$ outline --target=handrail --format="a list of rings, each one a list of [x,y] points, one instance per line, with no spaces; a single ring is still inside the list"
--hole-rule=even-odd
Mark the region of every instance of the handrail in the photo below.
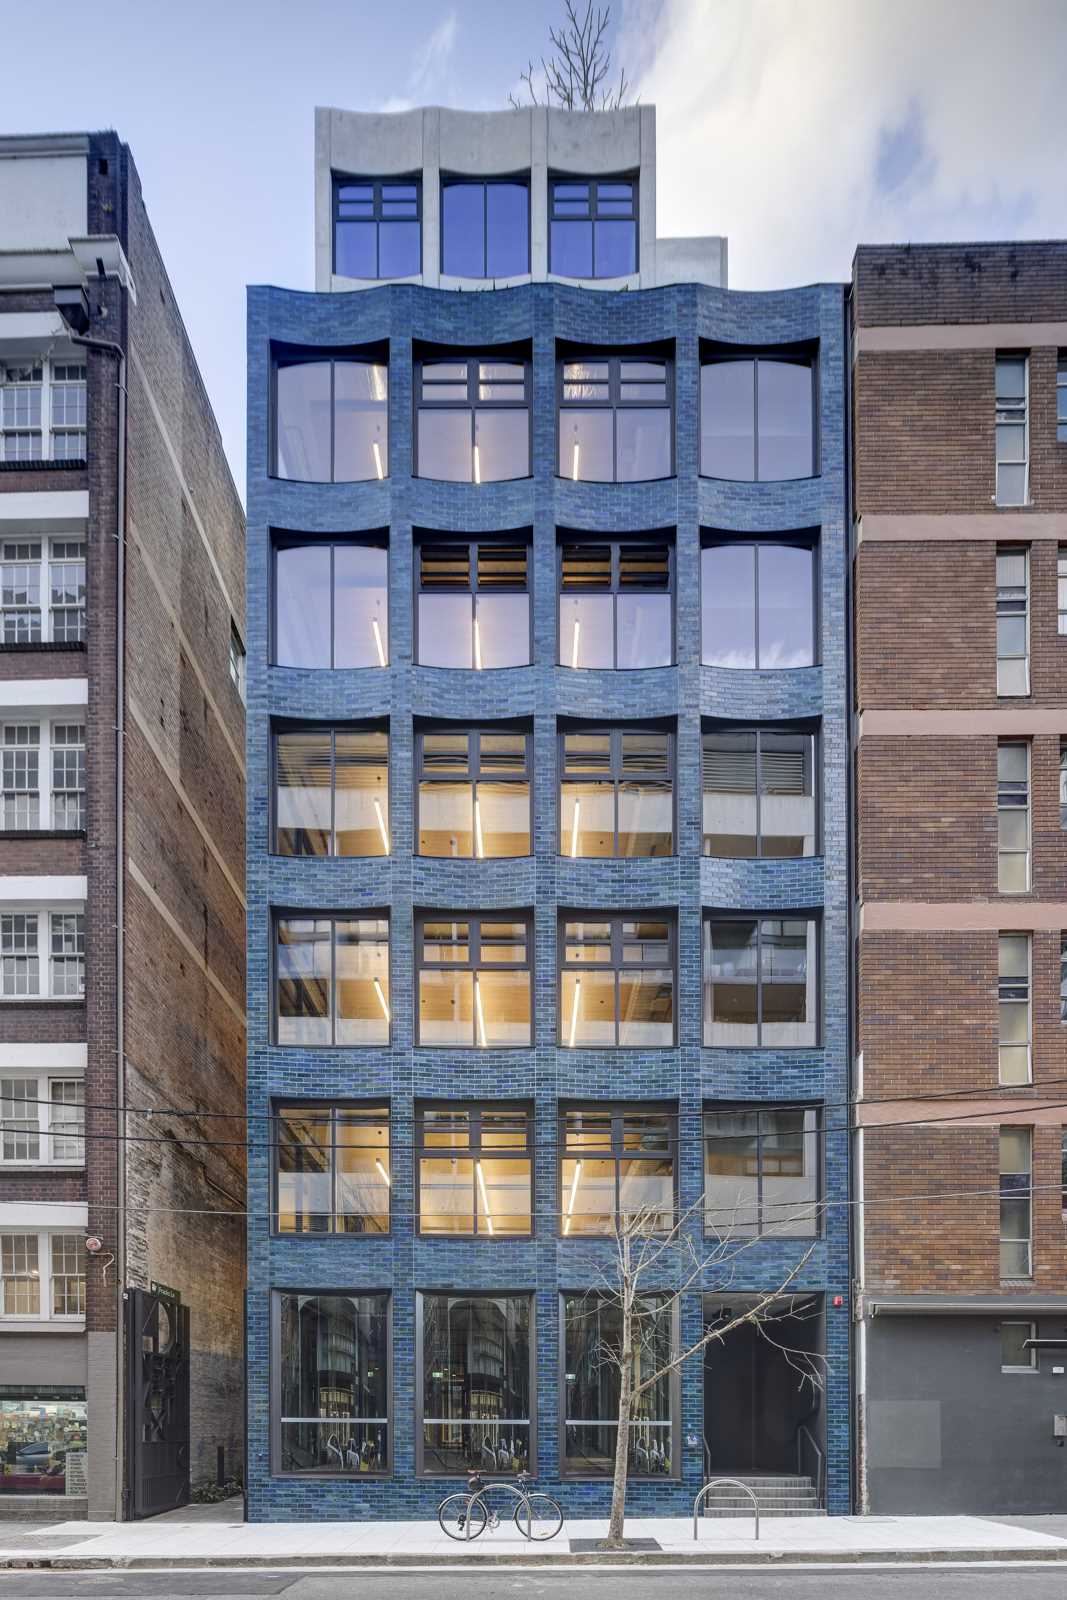
[[[705,1434],[702,1434],[702,1438],[704,1469],[704,1482],[708,1481],[711,1477],[711,1450]]]
[[[760,1515],[758,1498],[749,1485],[735,1478],[722,1477],[705,1484],[699,1492],[694,1501],[693,1516],[693,1539],[698,1540],[699,1513],[700,1501],[713,1489],[720,1486],[731,1485],[740,1488],[752,1500],[755,1520],[754,1538],[758,1542]]]
[[[797,1427],[797,1467],[798,1475],[803,1475],[803,1451],[801,1435],[806,1436],[816,1455],[818,1464],[815,1485],[818,1503],[821,1508],[823,1501],[823,1482],[824,1460],[823,1452],[814,1436],[803,1422]]]

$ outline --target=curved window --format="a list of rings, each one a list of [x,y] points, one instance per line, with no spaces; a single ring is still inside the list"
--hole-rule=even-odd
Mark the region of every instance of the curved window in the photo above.
[[[414,179],[385,181],[368,179],[335,181],[334,270],[339,275],[372,280],[417,276],[421,270],[420,183]]]
[[[595,725],[560,734],[560,855],[572,857],[637,857],[668,856],[673,853],[673,740],[670,734],[652,729],[613,729]]]
[[[817,1044],[818,986],[817,957],[817,923],[811,918],[780,916],[748,919],[709,919],[705,924],[705,1003],[704,1044],[713,1047],[805,1047]]]
[[[276,1042],[281,1045],[326,1046],[363,1046],[388,1044],[390,1026],[389,993],[389,923],[385,917],[348,918],[309,914],[279,918],[276,927]]]
[[[563,543],[560,548],[559,664],[575,669],[631,669],[669,666],[674,660],[672,554],[669,543],[628,541],[616,543]]]
[[[736,481],[772,481],[810,477],[815,473],[814,365],[810,357],[780,358],[762,357],[719,358],[701,368],[701,475]]]
[[[535,1386],[532,1295],[526,1294],[434,1294],[420,1294],[422,1336],[421,1359],[421,1471],[426,1474],[459,1474],[474,1470],[493,1475],[510,1475],[529,1468],[531,1457],[531,1409]]]
[[[275,1293],[274,1374],[275,1470],[283,1474],[331,1475],[386,1472],[390,1463],[388,1406],[390,1393],[389,1294],[328,1294],[296,1292]]]
[[[273,665],[321,669],[387,666],[388,657],[387,551],[384,544],[345,540],[334,543],[317,540],[302,542],[298,538],[281,540],[275,545]]]
[[[442,190],[442,271],[445,275],[484,278],[519,276],[529,273],[529,187],[527,183],[508,180],[471,181],[445,180]]]
[[[532,654],[528,547],[523,543],[502,543],[500,535],[479,541],[428,540],[419,545],[417,575],[417,659],[420,665],[485,670],[531,664]]]
[[[529,855],[531,839],[530,790],[530,735],[521,731],[468,731],[451,729],[428,731],[417,736],[418,782],[418,854],[425,856],[486,859]]]
[[[418,1001],[418,1041],[421,1046],[498,1047],[526,1047],[532,1043],[531,998],[532,923],[529,914],[504,912],[481,916],[440,912],[422,918],[417,927]]]
[[[674,1046],[675,921],[655,914],[610,916],[594,912],[581,916],[569,915],[560,925],[562,964],[560,979],[560,1040],[568,1048],[611,1048],[615,1047],[664,1048]]]
[[[415,475],[424,478],[481,484],[530,476],[529,363],[519,360],[489,356],[417,361],[415,377],[417,404]]]
[[[703,733],[703,854],[723,858],[789,858],[815,855],[815,737],[809,732],[731,727]]]
[[[735,669],[755,668],[777,670],[811,666],[815,660],[814,550],[811,546],[761,541],[749,543],[730,541],[705,546],[701,553],[702,663]]]
[[[620,482],[656,480],[673,475],[673,365],[658,357],[628,358],[595,354],[566,360],[560,363],[558,475],[573,481]]]
[[[278,359],[276,370],[275,407],[275,475],[282,479],[322,483],[383,479],[388,473],[388,368],[385,364],[349,359],[316,359],[310,356]]]
[[[275,737],[275,849],[279,855],[308,856],[380,856],[389,854],[388,813],[388,736],[385,731],[367,728],[332,727],[314,724],[277,730]]]

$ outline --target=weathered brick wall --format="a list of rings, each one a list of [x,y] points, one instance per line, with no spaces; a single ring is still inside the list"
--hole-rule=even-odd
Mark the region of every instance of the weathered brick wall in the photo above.
[[[982,243],[970,245],[860,246],[853,263],[854,319],[858,326],[875,326],[1054,320],[1063,317],[1067,280],[1067,242],[1043,241],[1039,243]]]

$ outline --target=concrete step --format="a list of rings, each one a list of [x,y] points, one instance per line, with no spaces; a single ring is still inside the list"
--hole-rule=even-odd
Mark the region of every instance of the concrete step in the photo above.
[[[766,1474],[739,1473],[721,1475],[728,1478],[732,1477],[749,1488],[758,1500],[761,1514],[767,1516],[807,1516],[826,1515],[818,1503],[817,1493],[810,1477],[798,1474]],[[704,1503],[703,1514],[710,1517],[740,1517],[752,1512],[752,1500],[733,1483],[722,1483],[712,1489]]]
[[[760,1504],[760,1517],[779,1518],[823,1517],[827,1515],[825,1510],[815,1505],[803,1506],[794,1505],[784,1506],[771,1506]],[[718,1519],[751,1517],[753,1513],[751,1502],[733,1507],[705,1506],[703,1516],[713,1520]]]

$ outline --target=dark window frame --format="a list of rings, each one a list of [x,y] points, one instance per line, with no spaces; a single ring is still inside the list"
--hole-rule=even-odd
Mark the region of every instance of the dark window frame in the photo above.
[[[532,221],[531,174],[527,171],[513,176],[498,173],[488,177],[456,174],[441,174],[440,183],[440,272],[446,276],[467,278],[473,281],[492,282],[498,279],[529,276],[532,269]],[[491,274],[486,270],[479,274],[448,274],[444,260],[445,247],[444,192],[449,187],[481,188],[483,192],[482,207],[482,259],[484,268],[488,268],[488,199],[486,191],[491,187],[523,188],[526,193],[527,246],[525,267],[519,273]]]
[[[796,911],[790,909],[722,911],[704,911],[701,922],[702,954],[701,1011],[702,1015],[701,1048],[708,1050],[766,1050],[809,1051],[824,1047],[824,1027],[822,981],[823,969],[823,918],[816,909],[809,907]],[[814,1017],[814,1041],[809,1045],[763,1043],[763,977],[762,966],[763,924],[768,921],[809,923],[814,926]],[[756,988],[757,1020],[757,1040],[752,1044],[715,1044],[708,1041],[708,990],[713,981],[708,970],[709,933],[712,926],[754,922],[757,928]]]
[[[815,1121],[811,1136],[814,1140],[815,1160],[815,1217],[812,1232],[807,1234],[776,1234],[772,1226],[769,1233],[784,1244],[810,1239],[818,1240],[825,1236],[823,1213],[826,1172],[825,1138],[829,1130],[825,1121],[823,1103],[812,1098],[777,1102],[758,1101],[704,1101],[701,1110],[702,1188],[704,1199],[701,1209],[701,1231],[704,1238],[720,1237],[707,1227],[708,1201],[707,1142],[709,1138],[708,1118],[725,1113],[755,1114],[758,1118],[757,1139],[756,1207],[757,1215],[755,1231],[744,1238],[762,1238],[766,1236],[763,1213],[764,1201],[763,1120],[765,1116],[784,1111],[815,1112]]]
[[[274,907],[271,912],[271,1024],[270,1037],[272,1046],[284,1050],[387,1050],[392,1047],[394,1018],[392,974],[393,926],[390,908],[361,907],[350,910],[308,908]],[[330,921],[331,927],[330,1010],[329,1014],[331,1042],[308,1044],[283,1044],[279,1038],[280,1008],[280,979],[278,957],[280,924],[286,921]],[[336,923],[345,922],[378,921],[386,923],[387,974],[389,981],[387,1032],[386,1041],[364,1044],[350,1042],[338,1043],[336,1039],[337,1023],[336,1005],[337,999]]]
[[[752,733],[756,734],[756,854],[752,857],[715,857],[703,849],[703,803],[701,821],[702,857],[706,859],[739,860],[810,860],[821,855],[823,847],[823,734],[821,722],[804,719],[775,722],[747,721],[719,721],[705,717],[701,723],[701,801],[708,791],[704,787],[704,735]],[[814,811],[813,850],[810,856],[790,857],[763,855],[763,834],[761,825],[762,779],[762,735],[778,733],[800,735],[811,739],[811,765],[812,797]]]
[[[505,530],[499,533],[451,534],[443,530],[414,530],[413,609],[413,642],[414,664],[433,670],[518,670],[511,668],[442,668],[422,662],[419,632],[420,597],[424,594],[446,593],[469,594],[472,600],[472,620],[475,614],[473,601],[480,594],[524,594],[527,598],[528,646],[528,665],[533,665],[534,651],[533,621],[535,580],[531,529],[525,527],[514,531]],[[468,554],[468,583],[446,590],[424,589],[422,581],[422,550],[433,547],[460,550],[466,547]],[[482,545],[487,549],[523,549],[526,557],[526,579],[523,585],[495,584],[490,588],[482,588],[479,573],[479,555]]]
[[[416,1237],[441,1242],[452,1240],[501,1241],[505,1243],[535,1238],[537,1231],[536,1223],[535,1108],[529,1100],[449,1099],[427,1097],[416,1100],[413,1119],[414,1133],[413,1159],[414,1231]],[[474,1225],[471,1233],[436,1234],[423,1232],[421,1226],[421,1161],[423,1157],[445,1156],[448,1147],[425,1145],[425,1115],[427,1111],[466,1112],[468,1116],[469,1142],[465,1151],[456,1147],[455,1154],[470,1159],[475,1168],[482,1154],[497,1159],[527,1160],[530,1170],[530,1227],[527,1232],[515,1233],[481,1232],[478,1227],[477,1172],[472,1172],[472,1214]],[[482,1120],[484,1111],[510,1112],[517,1117],[521,1112],[526,1124],[526,1142],[524,1147],[482,1148]]]
[[[459,910],[421,908],[414,913],[414,936],[412,965],[414,997],[413,1048],[430,1050],[519,1051],[532,1049],[536,1042],[536,1021],[534,913],[531,907],[516,909],[474,909],[465,907]],[[527,1043],[514,1045],[498,1044],[481,1046],[476,1041],[476,1016],[472,1016],[472,1038],[470,1043],[425,1044],[421,1038],[421,973],[449,971],[478,973],[478,971],[525,972],[530,975],[530,1038]],[[522,923],[526,931],[526,963],[481,961],[481,926],[483,922]],[[424,930],[428,922],[466,924],[468,955],[467,961],[427,962],[424,956]]]
[[[641,272],[640,225],[640,179],[637,171],[591,176],[550,171],[548,178],[548,212],[547,225],[548,271],[553,276],[565,279],[569,282],[608,281],[618,274],[602,275],[596,272],[596,221],[632,221],[634,228],[634,272],[623,276],[635,276]],[[591,233],[591,254],[592,275],[590,279],[576,278],[558,271],[552,260],[552,223],[589,221]],[[630,184],[632,189],[632,218],[616,213],[599,214],[601,184],[608,185]],[[571,186],[586,184],[589,190],[588,215],[584,217],[571,213],[556,214],[556,185]]]
[[[427,1470],[425,1462],[424,1417],[426,1400],[424,1314],[426,1297],[470,1299],[520,1299],[528,1301],[530,1362],[529,1387],[528,1470],[535,1473],[537,1460],[538,1366],[537,1293],[532,1289],[513,1288],[493,1289],[480,1287],[472,1289],[419,1288],[415,1290],[414,1345],[415,1372],[414,1393],[415,1477],[425,1479],[454,1479],[455,1474]],[[491,1482],[512,1480],[515,1474],[485,1471],[482,1475]]]
[[[698,394],[700,405],[698,441],[698,476],[713,482],[748,483],[801,483],[822,475],[822,463],[820,415],[820,367],[821,347],[817,345],[719,346],[702,342],[699,351]],[[812,407],[811,472],[798,478],[778,479],[762,479],[759,475],[759,381],[758,363],[762,360],[809,367],[812,387]],[[705,367],[729,364],[748,363],[753,365],[753,477],[749,479],[723,479],[704,472],[702,413],[703,408],[702,377]]]
[[[304,1481],[315,1479],[326,1481],[372,1479],[379,1481],[393,1476],[395,1457],[394,1432],[397,1422],[394,1346],[394,1290],[390,1287],[327,1287],[301,1288],[288,1280],[269,1289],[269,1390],[268,1394],[269,1468],[271,1478]],[[386,1384],[386,1460],[381,1469],[371,1472],[348,1469],[332,1472],[323,1470],[302,1472],[286,1471],[282,1466],[281,1423],[281,1299],[285,1294],[313,1296],[317,1298],[382,1298],[385,1302],[387,1379]]]
[[[392,1166],[394,1120],[390,1095],[377,1098],[314,1096],[283,1096],[274,1094],[271,1101],[271,1205],[270,1232],[272,1237],[287,1239],[385,1239],[392,1235],[392,1184],[395,1175]],[[334,1226],[323,1232],[282,1230],[279,1224],[280,1213],[280,1121],[284,1110],[296,1110],[312,1115],[318,1114],[328,1117],[331,1131],[331,1191],[334,1202],[330,1213],[333,1224],[341,1214],[336,1207],[337,1172],[334,1152],[349,1147],[337,1144],[334,1134],[337,1112],[369,1113],[384,1109],[388,1138],[387,1146],[389,1207],[384,1230],[342,1230]]]
[[[619,1216],[620,1165],[623,1160],[661,1161],[669,1156],[672,1168],[672,1200],[675,1223],[678,1218],[679,1196],[679,1111],[677,1102],[654,1100],[649,1101],[627,1100],[621,1101],[561,1100],[557,1108],[556,1194],[556,1237],[585,1241],[610,1237],[594,1233],[570,1233],[565,1228],[567,1200],[566,1186],[563,1179],[563,1162],[570,1159],[612,1160],[614,1167],[614,1217],[617,1225]],[[569,1151],[565,1140],[568,1115],[599,1113],[611,1116],[611,1128],[608,1141],[603,1147],[583,1146],[580,1153]],[[667,1125],[667,1152],[625,1149],[626,1119],[632,1115],[664,1115]]]
[[[335,171],[331,174],[332,184],[331,271],[337,276],[350,276],[340,272],[337,263],[337,226],[340,221],[361,220],[375,224],[375,265],[380,268],[380,251],[379,224],[384,221],[415,221],[418,225],[419,248],[417,272],[410,276],[421,276],[423,269],[423,188],[421,173],[383,177],[369,177],[352,174],[342,174]],[[365,219],[341,218],[340,213],[340,189],[352,185],[373,186],[373,216]],[[382,215],[383,187],[415,186],[415,218],[393,218]],[[388,282],[393,280],[376,273],[375,278],[357,278],[361,282]]]
[[[558,1469],[561,1480],[568,1482],[589,1482],[604,1484],[611,1482],[611,1474],[597,1475],[568,1471],[566,1463],[567,1393],[566,1301],[571,1300],[587,1300],[598,1295],[596,1289],[576,1290],[560,1288],[558,1294],[558,1450]],[[629,1472],[631,1481],[669,1483],[679,1481],[682,1476],[680,1453],[681,1439],[681,1407],[682,1391],[680,1368],[675,1368],[667,1377],[671,1409],[670,1428],[672,1470],[670,1474],[642,1475]],[[661,1298],[667,1303],[672,1348],[680,1348],[680,1308],[681,1296],[670,1291],[651,1288],[639,1298],[646,1300]],[[601,1421],[589,1421],[579,1425],[618,1427],[613,1417]]]
[[[359,719],[348,721],[319,721],[296,718],[273,718],[270,724],[270,748],[269,847],[268,854],[286,860],[367,860],[388,859],[391,854],[392,836],[390,825],[391,745],[389,718]],[[282,852],[278,849],[279,770],[278,765],[278,737],[290,733],[316,733],[331,736],[330,830],[331,848],[328,855],[322,857]],[[336,737],[338,733],[377,733],[385,736],[386,799],[385,824],[391,850],[370,856],[340,856],[336,849]]]
[[[821,593],[822,562],[819,529],[790,531],[766,534],[734,534],[711,529],[701,529],[698,577],[701,637],[703,633],[704,596],[703,555],[705,550],[729,547],[772,548],[803,549],[811,554],[812,620],[812,661],[808,667],[779,668],[761,666],[759,659],[759,565],[758,552],[754,559],[754,585],[752,593],[753,608],[755,665],[751,667],[731,668],[704,661],[702,636],[700,650],[700,667],[714,670],[760,672],[805,671],[822,666]]]
[[[577,482],[665,482],[677,477],[676,440],[676,364],[673,349],[666,351],[663,346],[652,345],[647,347],[557,346],[555,382],[557,459],[556,475],[564,481],[575,481],[565,470],[560,454],[560,424],[567,411],[597,411],[611,413],[613,420],[613,477],[609,480],[586,480],[579,478]],[[618,443],[615,413],[626,410],[664,410],[669,415],[670,461],[668,474],[652,479],[620,480],[618,476]],[[564,376],[566,365],[583,362],[606,362],[608,366],[608,400],[566,400],[565,395],[566,381]],[[662,402],[622,398],[622,369],[625,363],[656,363],[664,366],[665,398]]]
[[[268,478],[274,481],[351,486],[357,483],[371,483],[390,480],[391,474],[391,408],[392,388],[389,344],[387,340],[362,345],[344,346],[318,346],[272,342],[270,349],[268,460]],[[325,480],[288,478],[278,473],[278,373],[283,368],[306,365],[325,365],[330,365],[330,478]],[[387,394],[384,414],[386,419],[386,450],[382,478],[336,480],[336,369],[339,364],[369,367],[385,367]]]
[[[676,542],[673,537],[654,537],[659,530],[651,530],[651,537],[638,533],[621,536],[617,534],[607,536],[560,528],[557,532],[556,575],[557,600],[556,605],[557,665],[580,671],[660,671],[661,667],[622,668],[618,666],[618,598],[625,593],[665,594],[669,596],[671,623],[671,660],[665,667],[675,667],[678,661],[676,580],[677,576]],[[613,650],[615,665],[609,668],[572,668],[562,660],[563,645],[560,603],[566,593],[611,594],[613,601]],[[608,550],[612,576],[608,587],[595,590],[565,590],[563,585],[564,571],[564,552],[570,548],[595,548]],[[667,556],[667,584],[665,589],[623,589],[621,583],[621,553],[625,548],[664,548]]]
[[[516,784],[526,783],[528,792],[529,814],[529,848],[523,856],[504,857],[471,855],[458,860],[527,860],[533,855],[534,838],[533,821],[533,730],[522,722],[468,722],[456,723],[434,720],[416,724],[413,731],[412,767],[413,779],[413,855],[419,859],[431,860],[452,859],[422,854],[418,844],[421,825],[421,792],[423,783],[468,784],[472,790],[472,813],[478,783],[483,781]],[[525,776],[482,774],[481,737],[509,734],[523,738]],[[467,777],[461,777],[453,773],[427,774],[425,769],[424,736],[435,734],[468,738]]]
[[[269,663],[271,667],[282,666],[283,670],[324,672],[345,671],[386,671],[390,664],[390,630],[388,626],[391,555],[388,529],[371,529],[351,535],[315,535],[286,530],[275,530],[271,537],[270,610],[268,634]],[[278,553],[290,549],[313,547],[330,549],[330,649],[331,665],[327,667],[291,667],[278,663],[278,603],[280,595],[277,567]],[[336,666],[336,549],[350,547],[385,550],[385,586],[387,614],[387,636],[384,642],[385,668],[380,663],[365,667]]]
[[[679,1039],[678,912],[676,908],[660,909],[591,910],[560,908],[557,915],[557,1000],[558,1026],[557,1047],[568,1050],[665,1050],[678,1048]],[[672,1039],[670,1044],[661,1046],[623,1045],[618,1042],[621,1016],[619,974],[632,971],[661,971],[666,965],[672,972]],[[615,973],[615,1044],[609,1045],[575,1043],[573,1047],[566,1043],[567,1021],[564,1015],[563,980],[565,972],[573,972],[579,976],[588,971]],[[623,961],[623,924],[629,921],[646,921],[662,922],[666,928],[668,951],[666,961],[648,962]],[[566,962],[566,925],[570,922],[609,923],[611,955],[609,962]]]
[[[434,412],[451,411],[469,414],[472,457],[475,441],[475,417],[478,410],[509,411],[527,411],[527,473],[517,478],[489,480],[489,483],[528,481],[533,475],[533,362],[525,346],[518,354],[513,344],[499,347],[459,348],[436,348],[412,356],[412,476],[419,479],[419,413],[424,409]],[[522,365],[522,400],[478,399],[481,364]],[[466,365],[466,399],[437,400],[424,398],[424,369],[442,364],[456,366]],[[454,482],[474,488],[488,487],[474,479],[472,466],[472,479],[451,480],[425,479],[429,482]],[[458,379],[438,379],[442,387],[453,387],[465,380]],[[515,380],[484,380],[488,382],[519,382]]]
[[[640,723],[585,721],[565,722],[561,717],[557,726],[557,801],[562,817],[563,785],[568,782],[612,782],[614,803],[614,848],[611,857],[572,857],[563,851],[562,826],[559,831],[559,859],[642,860],[646,859],[671,860],[678,856],[678,785],[676,728],[660,726],[654,721]],[[624,736],[629,734],[657,734],[667,739],[667,769],[671,792],[671,828],[672,850],[668,856],[621,856],[619,850],[619,785],[642,775],[626,771],[622,755]],[[575,735],[609,736],[609,771],[594,777],[588,774],[569,775],[566,760],[566,738]]]

